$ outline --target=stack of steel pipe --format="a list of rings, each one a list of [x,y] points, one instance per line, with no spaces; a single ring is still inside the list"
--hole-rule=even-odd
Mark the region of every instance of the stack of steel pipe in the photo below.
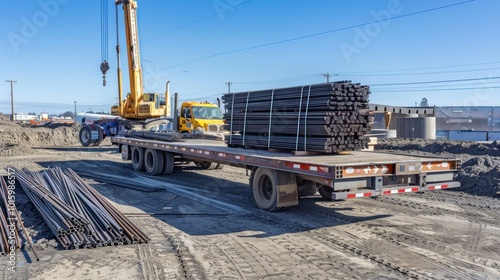
[[[116,245],[149,242],[149,238],[134,225],[97,191],[85,182],[71,169],[63,170],[57,167],[40,172],[31,172],[26,169],[20,170],[13,168],[23,189],[37,209],[40,214],[59,242],[66,249],[91,248],[109,245]]]
[[[0,221],[0,229],[1,233],[0,240],[0,255],[5,255],[20,248],[21,244],[21,240],[18,233],[17,227],[18,223],[17,210],[15,204],[15,199],[12,198],[16,196],[15,195],[12,189],[10,193],[6,182],[2,176],[0,176]],[[14,185],[14,183],[10,184],[10,185]]]
[[[223,96],[225,111],[226,129],[232,133],[226,138],[228,146],[239,147],[272,148],[289,150],[334,153],[363,149],[368,146],[369,138],[365,136],[370,131],[373,118],[369,111],[368,99],[370,92],[369,87],[347,81],[338,82],[247,92],[230,93]]]

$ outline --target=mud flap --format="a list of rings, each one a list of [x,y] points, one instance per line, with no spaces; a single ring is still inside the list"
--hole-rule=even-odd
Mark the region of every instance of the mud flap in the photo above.
[[[121,149],[122,160],[127,161],[125,160],[130,160],[131,158],[130,152],[129,150],[129,146],[127,145],[123,145],[122,144]]]
[[[286,207],[298,205],[298,189],[295,174],[290,173],[276,170],[278,195],[277,196],[277,207]]]

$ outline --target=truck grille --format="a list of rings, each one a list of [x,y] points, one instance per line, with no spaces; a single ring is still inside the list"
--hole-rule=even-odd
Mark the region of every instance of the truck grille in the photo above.
[[[208,131],[211,132],[217,132],[222,131],[223,127],[223,125],[211,124],[209,124],[208,127]]]

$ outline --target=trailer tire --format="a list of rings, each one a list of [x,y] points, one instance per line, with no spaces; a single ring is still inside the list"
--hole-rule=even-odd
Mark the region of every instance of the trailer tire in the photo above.
[[[218,163],[211,162],[205,161],[201,162],[199,162],[199,166],[203,169],[208,170],[213,170],[217,168]]]
[[[164,155],[164,161],[163,174],[165,175],[169,175],[173,172],[175,165],[174,154],[169,152],[165,152]]]
[[[218,162],[215,168],[215,169],[219,170],[223,169],[224,165],[219,163]]]
[[[277,206],[278,181],[276,172],[274,170],[265,168],[257,168],[253,173],[253,180],[252,185],[254,200],[257,206],[261,209],[273,212],[281,210],[281,208]]]
[[[103,128],[100,126],[95,126],[96,131],[97,129],[98,135],[98,139],[96,139],[93,145],[94,146],[99,146],[102,141],[103,141],[104,137],[105,137]]]
[[[132,147],[131,149],[131,153],[132,167],[134,171],[144,171],[144,148],[136,147]]]
[[[85,125],[81,127],[79,134],[79,140],[82,145],[82,146],[87,147],[90,145],[91,141],[91,131],[89,127]]]
[[[319,187],[318,190],[319,194],[326,200],[330,201],[334,200],[332,198],[333,189],[331,187],[322,185],[324,186]]]
[[[164,164],[164,156],[162,151],[151,149],[146,149],[144,153],[144,164],[147,174],[155,176],[160,174],[163,172]]]

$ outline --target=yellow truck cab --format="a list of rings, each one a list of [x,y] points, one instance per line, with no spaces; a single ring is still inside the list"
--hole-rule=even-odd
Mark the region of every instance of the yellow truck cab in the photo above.
[[[189,133],[190,134],[197,130],[207,132],[216,132],[224,133],[224,123],[223,116],[219,108],[214,104],[207,102],[198,102],[190,101],[188,102],[183,102],[181,107],[179,119],[179,132],[183,134]]]

